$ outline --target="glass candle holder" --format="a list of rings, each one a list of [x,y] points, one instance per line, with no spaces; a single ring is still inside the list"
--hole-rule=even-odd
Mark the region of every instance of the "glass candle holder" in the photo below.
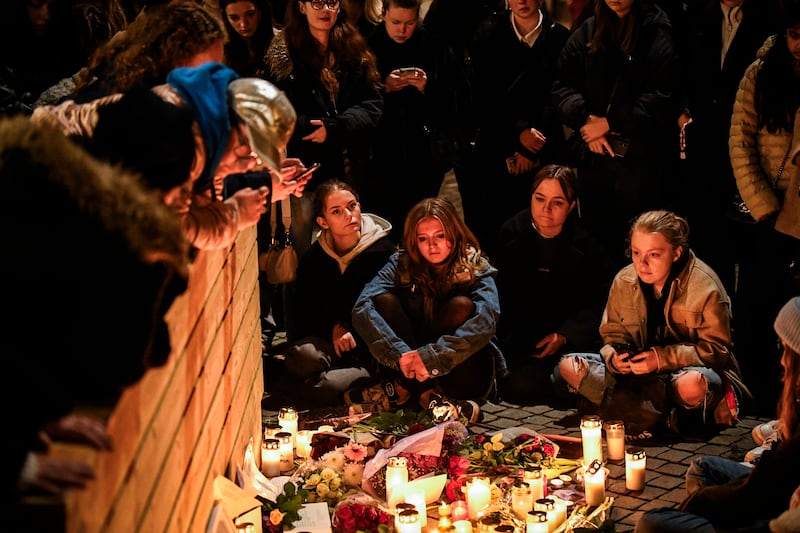
[[[523,481],[516,481],[511,488],[512,495],[511,506],[513,514],[520,520],[525,520],[528,512],[532,510],[533,506],[533,501],[531,490],[529,484]]]
[[[557,511],[556,510],[555,501],[550,498],[545,498],[534,501],[534,511],[541,511],[546,513],[548,527],[548,531],[552,531],[556,528],[555,524]]]
[[[270,423],[264,425],[264,439],[276,438],[277,433],[282,432],[282,427],[276,423]]]
[[[278,423],[281,427],[283,432],[291,433],[292,439],[292,446],[295,447],[295,439],[298,429],[298,422],[299,418],[296,409],[292,407],[284,407],[279,410],[278,419]]]
[[[639,491],[644,490],[646,474],[646,453],[644,449],[640,447],[631,447],[626,452],[626,489],[633,491]]]
[[[261,469],[263,474],[268,477],[277,477],[280,473],[280,443],[278,439],[270,438],[262,442],[262,460]]]
[[[407,457],[390,457],[387,464],[385,481],[387,505],[391,508],[395,507],[398,502],[402,500],[402,489],[404,485],[408,483],[408,478]]]
[[[425,527],[427,523],[426,500],[424,491],[417,492],[409,492],[405,493],[405,502],[414,505],[418,513],[418,520],[420,527]]]
[[[280,468],[281,472],[286,472],[291,470],[294,465],[294,454],[292,434],[288,432],[279,432],[276,436],[280,446]]]
[[[496,529],[501,523],[500,519],[492,516],[488,516],[481,519],[479,523],[479,533],[495,533]]]
[[[624,422],[620,420],[610,420],[605,423],[607,450],[608,459],[612,461],[622,461],[625,457],[625,431]]]
[[[451,509],[451,517],[454,523],[457,521],[461,521],[468,520],[468,508],[466,500],[457,500],[452,502]]]
[[[421,533],[421,525],[419,521],[419,512],[415,509],[406,509],[397,514],[397,525],[398,533]]]
[[[526,533],[548,533],[549,529],[547,514],[546,512],[534,510],[528,513],[526,517]]]
[[[602,421],[600,417],[595,415],[583,416],[580,426],[582,436],[583,458],[583,464],[588,465],[595,460],[603,461],[602,446]]]
[[[296,435],[295,442],[295,446],[296,454],[299,458],[306,459],[310,458],[311,454],[311,443],[313,435],[315,432],[311,430],[299,430]]]
[[[533,501],[546,497],[545,486],[545,477],[540,466],[533,466],[523,472],[523,480],[528,483],[531,491],[531,496]]]
[[[584,476],[584,484],[586,503],[591,506],[599,506],[605,499],[605,472],[600,461],[594,460],[586,469]]]
[[[472,481],[467,482],[466,486],[467,502],[469,517],[472,520],[476,520],[481,517],[489,506],[491,498],[491,490],[488,478],[475,477]]]

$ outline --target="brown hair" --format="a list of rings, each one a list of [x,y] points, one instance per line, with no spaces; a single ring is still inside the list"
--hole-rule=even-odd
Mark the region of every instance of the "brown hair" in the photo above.
[[[591,43],[591,49],[595,51],[616,49],[626,55],[632,53],[638,41],[641,28],[641,5],[644,0],[634,0],[629,13],[621,18],[606,4],[605,0],[596,0],[595,7],[595,29]]]
[[[151,7],[140,13],[124,32],[118,35],[96,51],[87,68],[82,71],[76,85],[79,90],[89,85],[95,77],[102,77],[103,81],[110,84],[109,90],[113,93],[126,92],[137,86],[147,87],[164,83],[169,72],[216,43],[226,41],[226,34],[222,22],[209,11],[193,2],[179,1]]]
[[[353,187],[349,184],[343,181],[334,178],[325,181],[318,185],[314,192],[313,199],[313,210],[314,216],[324,217],[327,199],[334,191],[341,190],[351,192],[357,201],[359,201],[359,196]]]
[[[537,172],[532,181],[530,191],[532,196],[541,183],[549,178],[557,181],[568,202],[571,204],[578,200],[578,180],[575,170],[567,166],[554,164],[550,164],[542,168]]]
[[[674,247],[683,247],[684,252],[689,248],[689,226],[687,220],[667,210],[655,210],[643,213],[634,220],[629,231],[627,238],[626,254],[630,257],[630,244],[632,235],[636,231],[640,231],[648,233],[658,233],[664,236],[667,241]]]

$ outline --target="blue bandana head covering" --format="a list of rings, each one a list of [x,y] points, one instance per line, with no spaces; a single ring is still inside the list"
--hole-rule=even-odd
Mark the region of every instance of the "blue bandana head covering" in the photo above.
[[[167,83],[178,91],[181,97],[194,108],[196,119],[200,126],[206,151],[206,159],[202,173],[196,183],[196,187],[202,188],[211,184],[221,158],[227,147],[231,131],[227,97],[228,84],[239,77],[236,72],[224,65],[211,62],[195,67],[182,67],[173,69],[167,76]]]

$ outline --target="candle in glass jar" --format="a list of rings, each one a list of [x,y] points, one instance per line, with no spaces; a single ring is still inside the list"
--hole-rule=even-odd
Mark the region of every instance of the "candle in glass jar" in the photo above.
[[[534,501],[534,511],[541,511],[546,513],[548,529],[549,532],[555,531],[556,527],[555,523],[556,517],[556,509],[554,500],[550,498],[545,498]]]
[[[415,505],[403,502],[400,502],[395,506],[394,511],[394,519],[395,531],[399,530],[399,517],[401,512],[405,510],[415,510]]]
[[[584,484],[586,503],[590,506],[596,506],[601,504],[605,499],[605,472],[600,461],[594,460],[586,469],[584,476]]]
[[[646,454],[644,449],[639,447],[629,448],[626,452],[626,489],[634,491],[639,491],[643,490],[645,485],[646,465]]]
[[[468,520],[460,520],[452,522],[456,533],[472,533],[473,531],[472,527],[472,523]]]
[[[426,500],[424,492],[410,492],[405,495],[405,502],[414,505],[419,515],[418,520],[420,527],[425,527],[427,523]]]
[[[529,470],[525,470],[523,476],[523,480],[529,484],[531,492],[532,501],[546,497],[545,490],[545,477],[542,471],[541,467],[535,466]]]
[[[614,461],[622,461],[625,457],[625,430],[623,421],[619,420],[612,420],[605,423],[608,459]]]
[[[294,451],[293,447],[292,434],[287,432],[279,432],[276,436],[280,446],[280,469],[282,473],[290,470],[294,467]]]
[[[529,512],[526,518],[526,533],[548,533],[549,529],[549,526],[546,512],[533,510]]]
[[[467,483],[467,503],[469,518],[475,520],[481,517],[489,505],[491,497],[491,491],[488,479],[476,477],[471,481]]]
[[[308,459],[311,455],[311,442],[314,432],[310,430],[299,430],[296,435],[295,443],[296,447],[296,453],[299,458]]]
[[[276,438],[275,437],[276,434],[282,431],[282,429],[280,425],[276,423],[269,423],[264,425],[264,439]]]
[[[525,520],[528,512],[532,510],[533,506],[533,499],[529,484],[523,481],[516,481],[512,487],[512,512],[519,520]]]
[[[283,432],[291,433],[292,438],[292,446],[295,447],[295,440],[298,429],[298,412],[292,407],[284,407],[280,409],[278,416],[278,423],[281,427]]]
[[[593,415],[583,417],[580,425],[582,437],[583,457],[583,464],[588,465],[595,460],[603,461],[602,448],[602,421],[599,416]]]
[[[496,527],[500,525],[501,522],[499,518],[491,516],[488,516],[481,519],[479,523],[479,533],[496,533]]]
[[[402,499],[399,495],[402,491],[403,486],[408,483],[408,479],[407,458],[403,457],[390,457],[387,466],[385,480],[387,505],[392,508]]]
[[[555,496],[551,496],[555,503],[556,511],[556,518],[555,516],[556,527],[560,526],[566,519],[567,515],[567,502]]]
[[[451,508],[451,517],[454,522],[459,521],[467,520],[469,518],[468,513],[468,509],[467,504],[465,500],[457,500],[452,503]]]
[[[277,439],[271,438],[262,442],[262,464],[261,469],[265,476],[270,477],[277,477],[280,473],[280,444]]]
[[[419,512],[415,509],[405,509],[398,514],[397,519],[398,533],[421,533],[421,526],[419,518]]]

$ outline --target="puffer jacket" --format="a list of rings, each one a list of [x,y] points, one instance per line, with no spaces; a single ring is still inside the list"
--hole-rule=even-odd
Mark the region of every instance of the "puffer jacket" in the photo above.
[[[756,59],[748,68],[740,84],[734,105],[730,132],[729,145],[731,161],[738,191],[756,221],[766,220],[781,209],[781,199],[800,170],[792,160],[793,132],[782,130],[772,134],[763,127],[759,128],[754,98],[756,81],[763,57],[776,40],[773,35],[765,43],[759,51]],[[785,167],[779,179],[775,182],[780,167],[786,158]]]

